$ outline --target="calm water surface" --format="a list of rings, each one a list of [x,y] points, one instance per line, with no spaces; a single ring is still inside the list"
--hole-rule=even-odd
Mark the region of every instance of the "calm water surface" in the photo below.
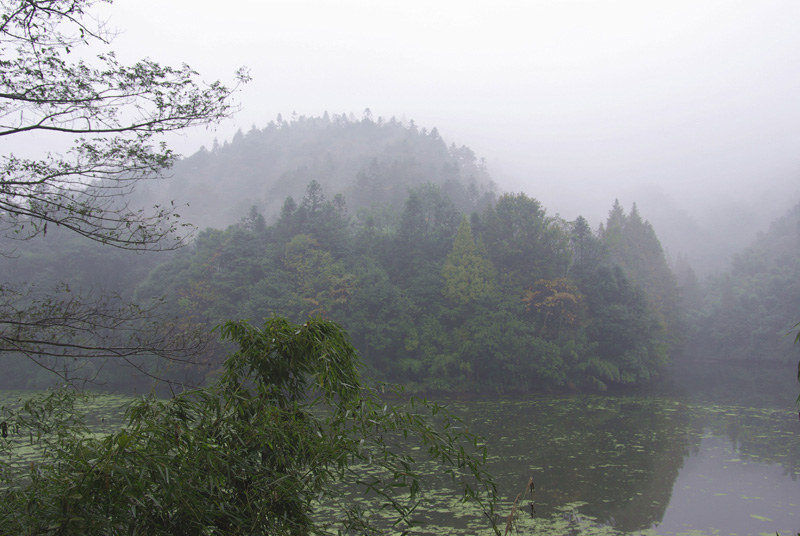
[[[516,401],[451,402],[449,408],[468,422],[474,431],[486,437],[492,456],[491,468],[508,512],[515,496],[523,491],[531,475],[536,483],[535,516],[530,515],[530,500],[523,501],[523,512],[517,516],[516,531],[522,534],[601,534],[605,533],[646,534],[796,534],[800,529],[800,423],[792,408],[780,410],[689,403],[676,399],[636,397],[569,396],[565,397],[541,397]]]

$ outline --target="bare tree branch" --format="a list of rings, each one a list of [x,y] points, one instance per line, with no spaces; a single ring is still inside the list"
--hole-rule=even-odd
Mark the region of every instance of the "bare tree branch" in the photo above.
[[[180,363],[190,362],[203,351],[207,343],[206,336],[181,324],[180,319],[168,319],[163,316],[158,301],[146,306],[127,303],[116,295],[95,296],[74,294],[65,284],[41,294],[33,286],[23,292],[0,287],[0,311],[4,312],[0,320],[0,353],[18,352],[31,356],[48,356],[65,358],[156,357]]]
[[[160,179],[177,156],[155,139],[158,135],[194,126],[208,125],[229,117],[237,109],[230,99],[241,83],[249,79],[245,70],[238,71],[233,88],[217,82],[203,83],[189,66],[168,67],[147,59],[130,66],[120,65],[112,51],[97,55],[90,64],[83,60],[67,61],[71,49],[91,42],[108,43],[113,37],[100,22],[93,30],[83,22],[94,0],[0,0],[4,14],[0,26],[0,137],[31,134],[38,131],[80,136],[66,154],[48,153],[40,160],[20,158],[12,154],[0,158],[0,231],[16,239],[27,239],[44,232],[47,224],[61,225],[91,239],[125,249],[172,249],[185,243],[177,232],[189,230],[177,224],[174,206],[135,211],[122,201],[139,181]]]
[[[190,66],[169,67],[146,58],[132,65],[122,65],[107,47],[115,37],[104,22],[91,17],[92,8],[99,0],[0,0],[0,137],[23,137],[45,132],[67,136],[73,147],[65,152],[45,151],[36,159],[7,154],[0,156],[0,236],[23,241],[47,233],[48,225],[66,229],[99,243],[127,250],[171,250],[182,246],[191,235],[191,227],[180,223],[176,206],[132,207],[129,198],[140,182],[161,179],[177,157],[158,136],[189,127],[214,124],[237,111],[231,95],[250,78],[245,70],[239,70],[231,87],[218,82],[204,83]],[[184,364],[196,361],[208,339],[175,319],[165,318],[157,304],[142,306],[124,302],[119,296],[77,295],[64,285],[46,293],[35,287],[21,290],[0,285],[0,354],[23,354],[66,380],[88,360],[115,359],[152,376],[156,370],[151,362]],[[91,57],[87,45],[105,50]]]

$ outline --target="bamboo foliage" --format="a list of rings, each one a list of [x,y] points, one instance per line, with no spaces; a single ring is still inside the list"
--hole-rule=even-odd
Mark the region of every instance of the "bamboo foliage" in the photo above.
[[[496,493],[491,477],[485,470],[486,448],[461,422],[439,406],[415,398],[398,407],[382,401],[378,392],[361,384],[358,359],[346,333],[335,323],[317,319],[298,325],[281,318],[271,318],[260,329],[245,322],[229,322],[218,328],[223,338],[239,347],[227,360],[220,380],[210,387],[189,391],[166,401],[146,396],[130,406],[123,429],[105,436],[91,436],[75,406],[76,392],[56,391],[26,404],[20,411],[4,414],[0,444],[0,516],[5,534],[274,535],[320,534],[326,529],[315,513],[324,507],[336,509],[339,533],[380,534],[387,530],[403,532],[416,523],[414,513],[425,487],[419,464],[434,463],[453,480],[463,501],[476,501],[498,534],[493,522]],[[28,444],[40,453],[27,470],[13,464],[20,441]],[[365,508],[360,497],[351,501],[342,490],[363,488],[369,505]],[[426,455],[411,454],[416,446]]]

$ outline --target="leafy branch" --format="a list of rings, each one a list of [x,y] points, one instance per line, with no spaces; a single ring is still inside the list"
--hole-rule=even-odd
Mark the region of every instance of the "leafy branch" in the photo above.
[[[65,416],[58,408],[75,406],[72,395],[62,390],[27,405],[20,412],[7,412],[4,422],[9,437],[0,438],[0,450],[9,461],[0,490],[0,520],[10,533],[111,534],[269,534],[273,535],[320,534],[335,523],[339,534],[405,533],[416,522],[415,513],[425,486],[420,469],[422,463],[433,463],[454,480],[464,500],[476,501],[498,535],[494,511],[497,496],[493,481],[483,468],[487,458],[485,446],[442,407],[415,399],[397,407],[382,401],[378,391],[361,385],[356,354],[345,332],[338,325],[318,319],[298,325],[273,317],[260,329],[243,322],[228,322],[219,328],[222,336],[240,348],[229,357],[219,382],[207,388],[185,392],[168,401],[145,397],[129,406],[124,427],[111,435],[91,437],[72,408]],[[14,469],[15,445],[26,438],[41,454],[28,470]],[[324,520],[319,512],[327,505],[336,507],[336,519]],[[423,446],[426,456],[412,455],[408,445]]]

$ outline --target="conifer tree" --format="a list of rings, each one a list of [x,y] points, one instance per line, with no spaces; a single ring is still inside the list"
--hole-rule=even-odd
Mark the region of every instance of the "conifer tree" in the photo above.
[[[443,292],[446,298],[458,304],[465,304],[486,296],[494,289],[494,267],[486,255],[481,253],[476,245],[468,219],[464,214],[461,222],[452,248],[446,260],[443,268],[444,286]]]

